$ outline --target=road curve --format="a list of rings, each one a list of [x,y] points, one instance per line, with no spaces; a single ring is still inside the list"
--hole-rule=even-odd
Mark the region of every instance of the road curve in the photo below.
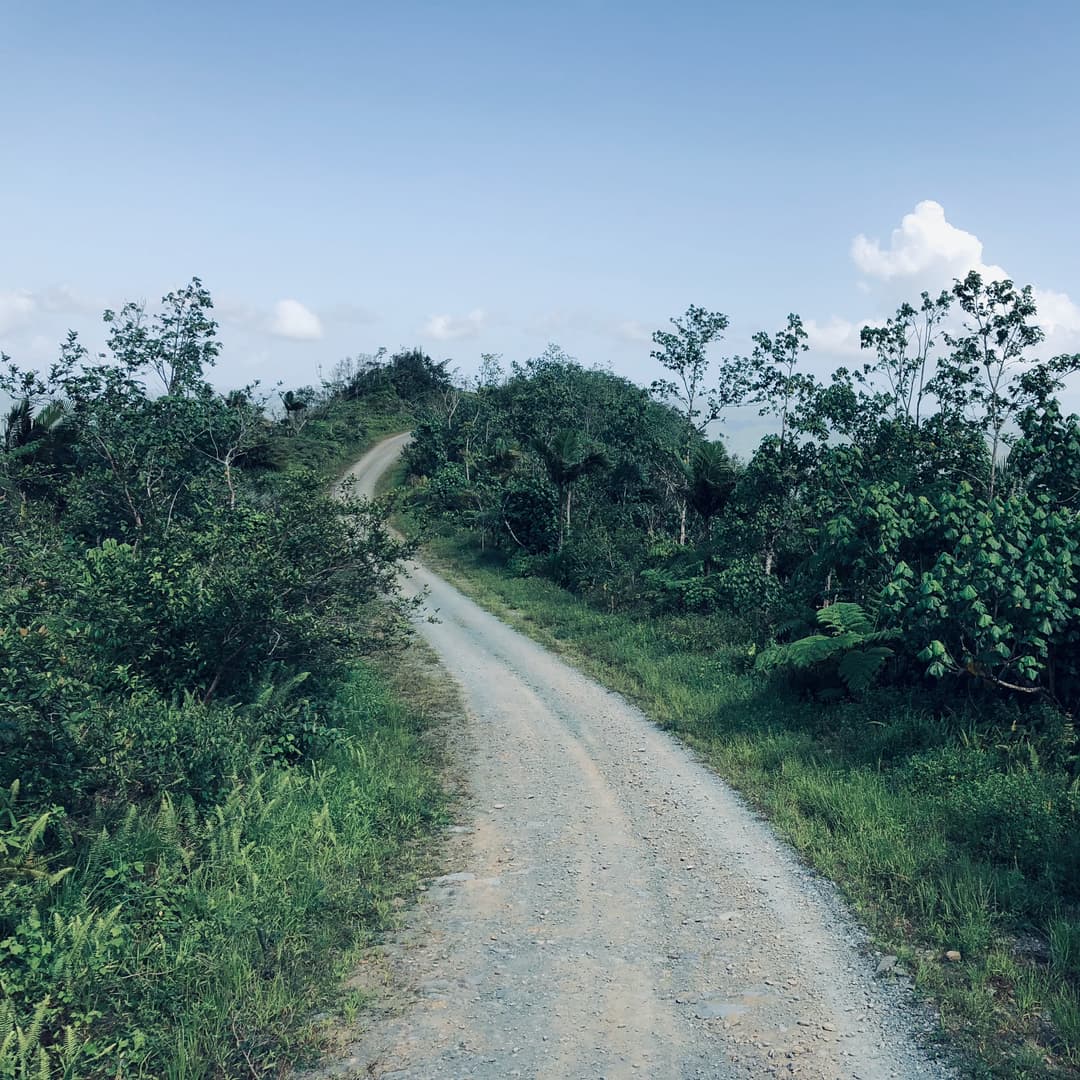
[[[425,590],[438,622],[418,621],[417,628],[461,687],[468,709],[468,816],[451,840],[452,873],[432,883],[391,955],[413,990],[408,1006],[359,1033],[346,1058],[322,1075],[383,1076],[395,1080],[441,1078],[707,1078],[789,1076],[835,1080],[942,1077],[952,1074],[920,1048],[917,1032],[928,1025],[926,1015],[905,1005],[906,991],[897,980],[877,978],[862,935],[829,888],[816,880],[722,781],[633,707],[492,616],[421,565],[414,565],[405,587]],[[351,471],[360,494],[369,494],[408,439],[398,435],[377,445]]]

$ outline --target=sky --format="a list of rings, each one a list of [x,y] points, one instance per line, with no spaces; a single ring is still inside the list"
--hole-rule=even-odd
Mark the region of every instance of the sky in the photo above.
[[[149,303],[198,275],[213,293],[224,349],[213,379],[221,386],[313,383],[345,356],[415,345],[468,374],[486,351],[524,361],[553,341],[578,358],[646,383],[658,374],[649,335],[692,304],[728,313],[732,324],[719,352],[744,352],[754,331],[778,329],[794,310],[811,331],[812,366],[827,370],[857,353],[858,327],[976,267],[1036,286],[1051,353],[1080,351],[1080,108],[1075,60],[1080,40],[1080,6],[1073,0],[983,0],[695,2],[393,3],[18,2],[0,2],[0,349],[25,366],[47,366],[68,327],[94,347],[103,341],[100,312],[133,299]]]

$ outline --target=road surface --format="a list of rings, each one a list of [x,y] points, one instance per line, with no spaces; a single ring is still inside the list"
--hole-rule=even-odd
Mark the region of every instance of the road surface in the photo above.
[[[493,617],[421,565],[411,568],[407,589],[424,590],[439,621],[416,626],[460,685],[468,709],[466,764],[470,807],[450,841],[447,875],[431,883],[402,933],[386,946],[395,981],[408,987],[403,1006],[356,1029],[349,1050],[321,1076],[575,1080],[579,1078],[708,1078],[785,1076],[874,1080],[952,1075],[920,1048],[917,1032],[927,1028],[927,1015],[905,1004],[908,992],[898,979],[875,976],[876,959],[831,889],[814,878],[724,783],[632,706]],[[376,446],[353,469],[358,492],[369,496],[408,438],[399,435]]]

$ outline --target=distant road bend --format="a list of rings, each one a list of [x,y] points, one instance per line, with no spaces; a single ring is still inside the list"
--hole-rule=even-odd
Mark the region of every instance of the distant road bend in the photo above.
[[[407,590],[426,589],[439,621],[416,626],[461,687],[468,707],[469,818],[450,842],[450,874],[433,882],[389,956],[412,990],[408,1006],[356,1033],[348,1057],[318,1074],[424,1080],[447,1078],[574,1080],[578,1078],[706,1078],[790,1076],[837,1080],[948,1077],[950,1071],[922,1050],[916,1033],[929,1023],[894,979],[875,978],[874,961],[858,949],[864,938],[828,887],[821,885],[719,779],[633,707],[485,611],[419,564],[410,570]],[[409,439],[404,434],[382,441],[351,469],[359,493],[369,495]]]

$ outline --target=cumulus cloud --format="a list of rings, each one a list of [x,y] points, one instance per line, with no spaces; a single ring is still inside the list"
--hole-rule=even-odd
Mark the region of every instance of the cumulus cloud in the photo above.
[[[976,269],[986,281],[1011,277],[1003,267],[984,261],[984,244],[976,235],[951,224],[941,203],[924,199],[902,218],[899,227],[893,230],[887,245],[860,233],[852,242],[850,252],[855,266],[865,277],[857,284],[861,292],[877,301],[885,315],[902,300],[914,300],[921,290],[933,292],[950,286],[953,281]],[[1034,288],[1039,323],[1051,339],[1049,347],[1066,349],[1080,344],[1080,307],[1064,292]],[[851,351],[851,341],[857,345],[860,324],[845,324],[846,320],[835,318],[824,324],[807,323],[808,332],[822,348],[834,353]]]
[[[1037,320],[1050,338],[1064,335],[1080,337],[1080,309],[1066,293],[1045,289],[1034,288],[1033,291],[1038,313]]]
[[[918,278],[936,286],[975,269],[986,278],[997,279],[1007,277],[1003,268],[983,263],[983,244],[977,236],[950,223],[941,204],[932,200],[923,200],[912,211],[904,216],[899,227],[893,230],[888,248],[883,247],[879,240],[860,234],[852,241],[851,256],[859,270],[868,276],[888,281],[897,278]]]
[[[451,341],[476,337],[484,328],[487,318],[485,310],[478,308],[461,317],[445,314],[432,315],[425,324],[421,332],[425,336],[440,341]]]
[[[805,320],[804,327],[807,333],[810,347],[834,355],[857,355],[861,352],[860,337],[862,328],[872,320],[851,321],[835,315],[822,323],[812,319]]]
[[[282,299],[275,304],[269,327],[270,332],[275,336],[292,340],[307,341],[322,339],[323,329],[321,321],[315,313],[295,299]]]

